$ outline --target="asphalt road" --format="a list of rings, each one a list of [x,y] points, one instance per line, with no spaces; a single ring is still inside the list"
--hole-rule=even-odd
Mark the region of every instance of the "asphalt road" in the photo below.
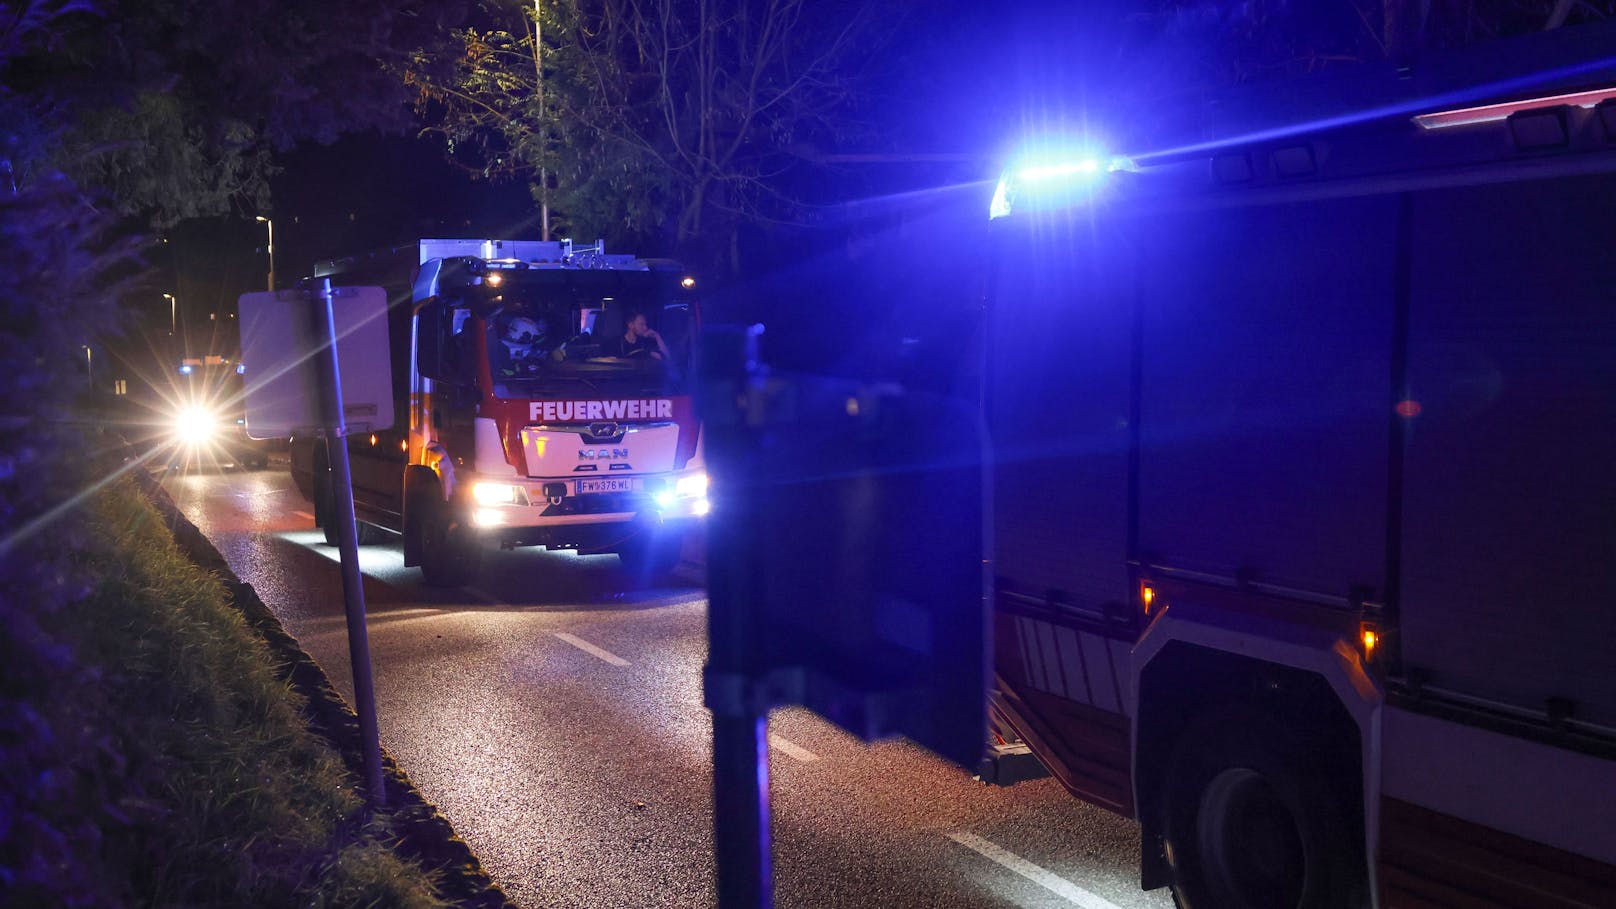
[[[441,808],[507,894],[524,907],[704,907],[716,904],[711,844],[710,721],[701,701],[700,672],[705,656],[705,598],[697,585],[628,592],[614,559],[529,550],[489,554],[476,588],[453,593],[424,588],[395,543],[361,547],[382,741],[427,797]],[[1050,778],[993,788],[903,741],[866,745],[802,710],[781,710],[771,718],[775,904],[783,909],[843,907],[1170,907],[1166,893],[1137,890],[1137,826],[1068,797]],[[266,471],[170,474],[164,483],[179,504],[352,700],[337,553],[312,528],[312,512],[280,464]]]

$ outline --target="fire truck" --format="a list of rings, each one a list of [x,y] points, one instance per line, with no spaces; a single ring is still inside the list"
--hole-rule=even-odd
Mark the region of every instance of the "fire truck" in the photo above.
[[[1598,26],[1489,45],[1475,54],[1221,97],[1213,104],[1151,112],[1139,154],[1124,156],[1071,139],[1033,145],[1005,170],[990,211],[996,262],[988,303],[984,405],[994,451],[995,712],[1075,796],[1139,821],[1144,888],[1171,886],[1181,907],[1616,906],[1616,200],[1616,31]]]
[[[676,262],[606,253],[604,243],[578,248],[570,241],[424,239],[403,248],[318,263],[314,273],[339,285],[380,285],[389,291],[389,338],[395,413],[409,415],[396,428],[367,432],[360,416],[348,416],[354,500],[362,542],[380,542],[388,531],[402,536],[404,564],[419,567],[428,585],[459,586],[474,577],[483,549],[531,546],[615,554],[635,577],[646,580],[674,567],[685,535],[708,511],[700,438],[689,387],[698,322],[695,282]],[[332,491],[324,440],[293,440],[292,471],[330,542],[334,537]],[[633,321],[654,334],[628,350],[619,343]]]

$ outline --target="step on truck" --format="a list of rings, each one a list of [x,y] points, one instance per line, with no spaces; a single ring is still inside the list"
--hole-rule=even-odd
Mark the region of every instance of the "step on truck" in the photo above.
[[[1071,144],[1036,147],[1006,170],[990,211],[994,249],[984,376],[985,410],[994,448],[996,710],[1074,795],[1140,823],[1143,887],[1171,886],[1181,907],[1616,906],[1616,251],[1616,31],[1598,28],[1491,45],[1469,56],[1229,97],[1166,120],[1136,157]]]
[[[708,511],[698,423],[689,390],[699,318],[694,279],[675,262],[605,252],[603,243],[585,249],[569,242],[427,238],[400,249],[318,263],[314,273],[339,285],[381,285],[389,292],[389,339],[395,412],[409,416],[394,430],[349,434],[354,500],[362,541],[377,541],[386,530],[402,535],[405,566],[418,566],[429,585],[458,586],[471,580],[484,549],[535,546],[617,555],[636,579],[648,580],[673,568],[686,535]],[[323,439],[293,442],[292,471],[330,541],[334,533],[330,477]]]

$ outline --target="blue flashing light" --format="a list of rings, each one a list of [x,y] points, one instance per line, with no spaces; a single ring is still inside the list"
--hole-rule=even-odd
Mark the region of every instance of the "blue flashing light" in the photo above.
[[[193,372],[193,367],[189,364],[183,364],[178,367],[178,372],[182,375],[191,375]]]
[[[235,368],[236,374],[240,375],[244,375],[246,371],[245,363],[238,363]]]
[[[1134,163],[1126,157],[1091,154],[1079,154],[1067,156],[1028,158],[1008,168],[998,183],[990,207],[990,220],[1006,216],[1019,204],[1034,203],[1035,208],[1056,207],[1089,197],[1103,185],[1109,175],[1118,171],[1132,171],[1136,169]]]

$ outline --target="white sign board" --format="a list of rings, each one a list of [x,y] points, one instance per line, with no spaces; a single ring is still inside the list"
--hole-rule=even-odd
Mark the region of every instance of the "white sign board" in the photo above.
[[[255,439],[279,439],[311,433],[320,427],[320,391],[316,381],[315,356],[324,354],[323,339],[317,337],[313,307],[321,304],[301,290],[247,293],[238,299],[241,328],[241,362],[245,369],[245,422],[248,435]],[[333,287],[332,311],[336,334],[345,423],[350,432],[379,431],[394,425],[394,402],[391,380],[386,293],[379,287]]]

